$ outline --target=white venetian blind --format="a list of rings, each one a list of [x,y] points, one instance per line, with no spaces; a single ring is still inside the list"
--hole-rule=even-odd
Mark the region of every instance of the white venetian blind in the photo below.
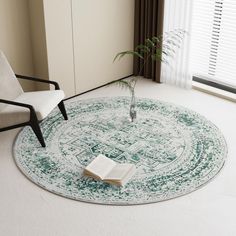
[[[192,71],[195,76],[215,82],[233,87],[236,87],[236,0],[197,0],[194,2],[193,15],[192,40]]]

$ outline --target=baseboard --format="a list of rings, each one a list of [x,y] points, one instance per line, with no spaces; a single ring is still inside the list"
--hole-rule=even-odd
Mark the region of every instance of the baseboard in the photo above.
[[[114,81],[110,81],[112,82],[109,82],[100,86],[94,88],[84,92],[74,95],[63,100],[65,101],[79,96],[90,92],[106,86],[114,82]],[[134,75],[132,74],[130,75],[129,75],[125,77],[115,80],[116,81],[119,81],[130,77]]]

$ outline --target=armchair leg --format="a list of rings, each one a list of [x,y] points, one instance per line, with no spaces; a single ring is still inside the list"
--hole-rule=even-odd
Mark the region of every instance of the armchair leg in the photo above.
[[[69,120],[68,119],[66,111],[64,104],[64,103],[62,100],[58,105],[59,108],[65,120]]]
[[[44,139],[40,128],[38,120],[36,116],[36,114],[32,114],[34,115],[31,114],[31,115],[30,125],[38,139],[38,140],[40,143],[42,147],[46,147]]]

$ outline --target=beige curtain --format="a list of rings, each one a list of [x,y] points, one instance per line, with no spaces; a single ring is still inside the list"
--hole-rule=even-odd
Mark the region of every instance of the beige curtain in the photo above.
[[[163,33],[163,29],[164,7],[164,0],[135,0],[135,17],[134,40],[134,48],[139,44],[144,43],[145,39],[160,35]],[[161,68],[161,62],[154,62],[150,59],[141,72],[141,75],[147,78],[152,79],[157,82],[160,82]],[[134,58],[134,65],[133,69],[134,71],[134,75],[138,75],[139,72],[142,65],[142,61],[138,58]]]

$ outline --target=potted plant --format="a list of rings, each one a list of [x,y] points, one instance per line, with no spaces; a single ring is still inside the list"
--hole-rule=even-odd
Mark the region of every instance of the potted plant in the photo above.
[[[131,50],[120,52],[116,55],[113,61],[119,60],[125,56],[129,55],[140,58],[142,62],[139,72],[136,76],[129,80],[123,80],[115,81],[112,83],[118,84],[121,88],[128,89],[131,95],[130,112],[130,116],[132,123],[136,118],[137,114],[136,110],[135,93],[135,88],[144,67],[149,60],[156,61],[160,61],[169,65],[168,60],[174,57],[176,50],[180,47],[185,35],[186,31],[179,29],[177,30],[171,31],[159,36],[155,36],[150,38],[145,39],[144,43],[139,45],[133,50]]]

